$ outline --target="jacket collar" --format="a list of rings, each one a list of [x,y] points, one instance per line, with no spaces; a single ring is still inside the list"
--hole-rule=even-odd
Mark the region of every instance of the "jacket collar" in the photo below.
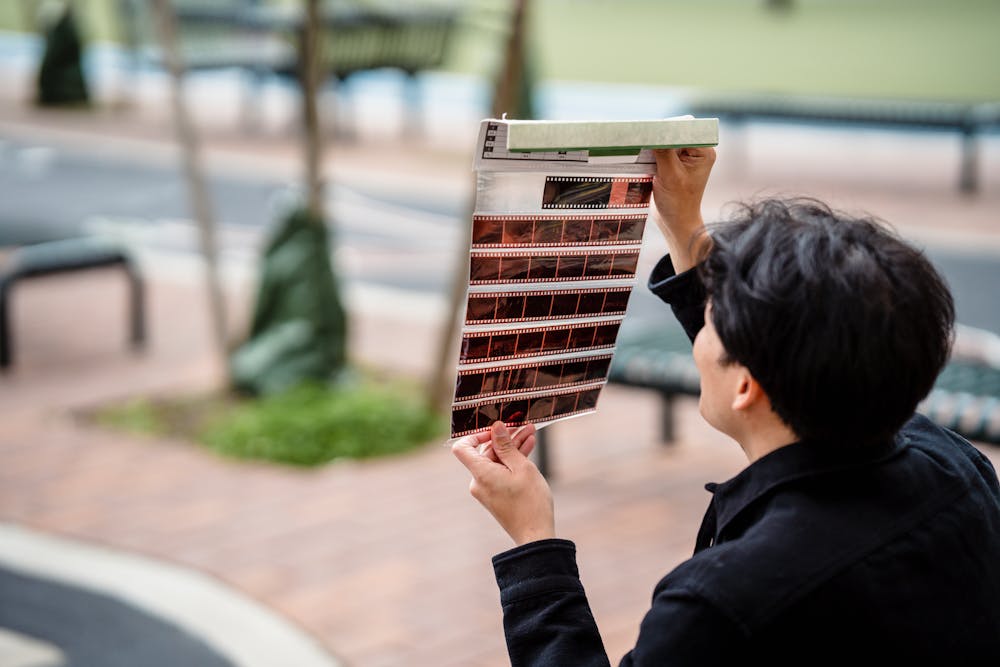
[[[705,488],[712,493],[715,516],[714,534],[716,538],[738,514],[774,489],[794,481],[838,471],[866,466],[888,459],[900,452],[905,444],[904,438],[898,436],[891,441],[866,447],[839,447],[833,443],[804,440],[780,448],[760,458],[732,478],[724,482],[706,484]]]

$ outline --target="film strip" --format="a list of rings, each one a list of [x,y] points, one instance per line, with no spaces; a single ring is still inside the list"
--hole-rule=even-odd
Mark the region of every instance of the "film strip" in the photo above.
[[[504,283],[546,282],[574,280],[623,279],[634,278],[638,266],[639,249],[614,249],[597,252],[566,251],[528,252],[476,251],[471,253],[469,285],[477,285]]]
[[[621,319],[611,322],[595,324],[566,325],[552,327],[509,329],[499,331],[463,334],[459,363],[473,363],[530,357],[567,352],[578,352],[614,348],[621,323]]]
[[[611,361],[611,354],[534,364],[516,364],[480,369],[459,371],[455,394],[455,401],[471,400],[503,394],[527,393],[535,391],[576,386],[606,379]]]
[[[596,245],[612,245],[641,244],[647,214],[600,215],[579,217],[553,216],[499,216],[473,215],[472,249],[504,247]]]
[[[489,428],[491,424],[500,419],[509,426],[515,427],[528,423],[546,422],[562,418],[596,411],[599,395],[604,382],[594,386],[555,392],[542,395],[511,398],[502,397],[469,403],[454,405],[452,410],[451,437],[459,437]]]
[[[468,293],[465,324],[470,325],[542,320],[624,315],[632,289],[630,285],[621,287],[593,288],[570,291],[566,290],[514,291]]]
[[[652,188],[652,176],[618,177],[588,177],[546,176],[541,209],[593,209],[616,208],[637,208],[649,206]]]

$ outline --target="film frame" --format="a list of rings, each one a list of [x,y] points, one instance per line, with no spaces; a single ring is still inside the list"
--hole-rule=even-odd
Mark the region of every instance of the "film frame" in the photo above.
[[[515,216],[473,215],[472,249],[566,246],[641,244],[647,215],[643,213],[605,214],[586,216],[519,215]]]
[[[480,285],[506,283],[549,282],[578,280],[621,279],[632,279],[636,275],[640,250],[636,249],[614,249],[590,252],[575,250],[569,251],[527,252],[473,251],[470,255],[470,285]]]
[[[553,392],[540,395],[508,398],[503,397],[452,406],[451,437],[459,437],[487,429],[498,419],[513,428],[528,423],[546,422],[562,418],[596,411],[599,395],[604,383],[598,385]]]
[[[632,292],[632,286],[593,288],[573,290],[548,290],[481,292],[469,292],[467,296],[465,325],[496,324],[512,322],[624,315]]]
[[[621,323],[620,319],[608,322],[535,328],[521,328],[463,334],[459,359],[459,363],[476,363],[529,357],[567,352],[579,352],[614,348]]]
[[[479,399],[497,395],[522,393],[568,387],[606,380],[613,355],[602,355],[528,364],[517,364],[458,371],[454,401],[458,402]]]
[[[594,209],[617,208],[645,208],[649,206],[652,189],[652,176],[618,177],[593,177],[547,176],[544,186],[541,209]]]

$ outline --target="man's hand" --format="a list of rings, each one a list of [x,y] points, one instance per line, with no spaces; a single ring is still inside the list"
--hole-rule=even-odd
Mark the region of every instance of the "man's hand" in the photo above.
[[[473,475],[469,491],[494,517],[500,525],[518,545],[555,536],[553,502],[548,484],[532,461],[527,458],[535,444],[535,426],[530,424],[522,426],[512,437],[504,423],[495,422],[490,431],[464,437],[453,443],[452,452]]]
[[[653,151],[657,165],[657,172],[653,180],[653,198],[655,206],[651,213],[666,241],[675,272],[680,273],[692,267],[700,259],[699,255],[705,248],[700,245],[692,246],[692,242],[702,234],[704,226],[701,210],[702,199],[716,155],[715,148],[700,148],[661,149]]]

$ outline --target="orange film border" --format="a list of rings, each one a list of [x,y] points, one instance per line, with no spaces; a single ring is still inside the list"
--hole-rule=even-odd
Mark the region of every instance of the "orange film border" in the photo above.
[[[634,278],[638,265],[640,249],[614,249],[597,252],[589,252],[577,250],[548,250],[534,252],[472,251],[470,258],[470,285],[589,280],[629,279]]]
[[[591,317],[624,315],[632,289],[631,285],[620,287],[594,288],[574,290],[505,291],[493,292],[470,292],[467,297],[465,324],[469,325]]]
[[[644,212],[622,214],[604,214],[577,216],[549,215],[474,215],[471,247],[475,249],[484,248],[606,245],[641,245],[647,216]]]
[[[495,399],[489,399],[472,403],[452,406],[451,437],[459,437],[488,429],[494,422],[500,420],[512,428],[528,423],[546,422],[559,418],[595,412],[603,382],[593,386],[550,392],[542,395]]]
[[[462,339],[459,359],[461,363],[473,363],[529,357],[567,352],[580,352],[602,349],[614,348],[621,323],[620,319],[600,323],[568,325],[550,327],[518,328],[488,332],[464,333]]]
[[[618,177],[589,177],[547,176],[542,195],[542,209],[595,209],[618,208],[647,208],[650,202],[652,187],[652,176]]]

